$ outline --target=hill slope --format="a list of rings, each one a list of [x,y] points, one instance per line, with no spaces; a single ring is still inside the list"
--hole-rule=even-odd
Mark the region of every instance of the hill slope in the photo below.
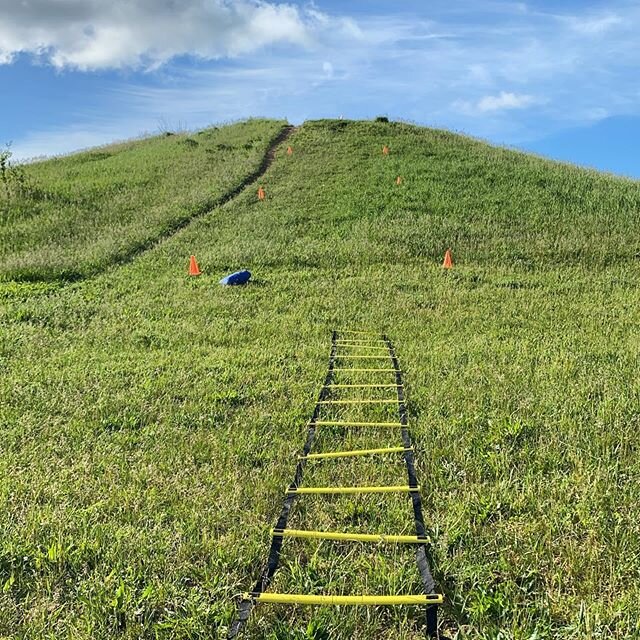
[[[0,453],[0,632],[10,637],[59,638],[223,637],[234,612],[234,596],[251,586],[265,558],[267,543],[325,370],[331,328],[369,328],[387,332],[396,343],[405,378],[435,575],[448,600],[442,615],[445,628],[470,638],[540,638],[629,637],[640,632],[640,556],[638,383],[640,276],[637,262],[640,185],[495,148],[448,133],[399,124],[323,121],[306,123],[290,137],[291,157],[280,147],[263,181],[268,198],[259,203],[252,188],[119,268],[58,290],[30,295],[25,287],[5,285],[0,338],[3,449]],[[287,545],[278,588],[322,593],[346,589],[385,593],[420,589],[411,551],[297,542]],[[420,611],[313,610],[265,607],[255,611],[246,638],[420,638]],[[410,532],[407,505],[403,498],[366,496],[302,503],[294,524],[314,528]],[[405,478],[403,465],[390,459],[342,466],[337,477],[320,468],[307,481],[379,484]],[[222,289],[216,279],[242,266],[253,270],[255,280],[246,288]],[[190,281],[185,274],[189,253],[195,253],[206,275]],[[438,265],[447,246],[452,248],[456,269],[444,274]]]
[[[208,211],[252,178],[264,157],[270,144],[284,128],[284,122],[250,120],[222,128],[214,127],[192,134],[173,134],[113,145],[31,165],[17,170],[23,180],[7,181],[13,192],[0,188],[0,278],[25,280],[73,280],[102,271],[110,265],[125,261],[160,238],[173,232],[195,217]]]

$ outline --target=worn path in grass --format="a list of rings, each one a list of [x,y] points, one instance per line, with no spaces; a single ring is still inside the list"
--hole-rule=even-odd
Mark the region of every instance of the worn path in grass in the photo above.
[[[20,168],[25,177],[22,190],[14,186],[12,197],[7,201],[5,189],[0,194],[0,279],[28,281],[72,281],[99,273],[112,266],[125,263],[169,237],[196,219],[231,200],[260,177],[273,159],[276,149],[294,129],[282,122],[251,120],[222,128],[215,127],[192,134],[166,134],[159,137],[113,145]]]
[[[447,595],[442,622],[465,638],[628,638],[640,635],[640,465],[639,460],[640,254],[640,185],[496,148],[449,133],[397,124],[326,121],[303,124],[290,137],[294,155],[278,154],[262,178],[268,197],[260,203],[251,188],[129,263],[63,289],[31,296],[26,286],[4,291],[0,321],[0,435],[0,635],[25,638],[223,638],[234,613],[234,597],[252,585],[260,566],[326,366],[331,328],[357,326],[387,332],[396,345],[403,370],[436,576]],[[286,549],[275,589],[313,593],[344,592],[406,593],[420,589],[411,550],[294,540]],[[411,640],[421,637],[420,612],[402,609],[347,610],[262,607],[250,621],[248,638],[388,638]],[[305,497],[291,518],[290,527],[403,533],[411,528],[405,496]],[[400,485],[406,477],[401,459],[341,462],[340,481]],[[320,448],[380,445],[380,438],[359,432],[346,441],[330,430]],[[245,288],[221,288],[219,277],[244,266],[254,272],[254,281]],[[319,485],[335,482],[336,466],[316,465],[306,480]],[[188,280],[185,273],[189,253],[195,253],[206,275]],[[452,247],[455,270],[444,274],[439,266],[446,247]]]

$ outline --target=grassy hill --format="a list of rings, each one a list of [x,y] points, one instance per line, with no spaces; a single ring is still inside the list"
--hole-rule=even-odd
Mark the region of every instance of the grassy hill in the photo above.
[[[86,232],[66,233],[67,205],[42,208],[54,231],[47,241],[36,218],[14,209],[2,224],[4,237],[32,238],[32,245],[14,244],[2,257],[0,361],[0,638],[223,638],[235,612],[234,597],[252,586],[265,559],[269,539],[327,364],[331,328],[368,328],[390,334],[403,366],[435,576],[444,594],[443,629],[461,638],[626,638],[640,635],[640,433],[639,426],[640,184],[496,148],[450,133],[394,123],[322,121],[305,123],[290,136],[291,157],[280,147],[262,179],[267,200],[256,200],[257,183],[169,236],[170,225],[221,198],[255,168],[282,123],[262,122],[207,134],[237,141],[225,155],[200,153],[175,137],[131,144],[128,157],[163,167],[156,178],[130,192],[142,203],[121,223],[106,184],[100,200],[110,212],[99,232],[106,248],[92,254]],[[411,549],[291,541],[285,548],[276,588],[289,591],[396,593],[420,589]],[[244,637],[277,639],[368,638],[419,639],[422,612],[409,609],[337,610],[261,606],[256,610]],[[410,534],[412,523],[406,497],[370,496],[300,499],[291,526]],[[405,480],[403,461],[385,457],[311,469],[306,481],[375,484]],[[27,168],[42,189],[64,193],[77,156]],[[217,279],[244,266],[255,274],[250,286],[219,288]],[[77,186],[103,180],[104,159],[84,164]],[[205,274],[194,280],[185,276],[189,254],[195,253]],[[141,224],[134,212],[151,210],[158,203],[158,224]],[[138,247],[147,245],[119,267],[116,246]],[[453,250],[455,269],[444,273],[439,266],[447,246]],[[69,283],[80,255],[82,280]],[[384,444],[384,434],[371,434],[367,443]]]
[[[285,127],[282,121],[251,120],[220,128],[214,127],[192,134],[173,135],[170,131],[160,137],[117,144],[35,164],[23,172],[26,178],[7,202],[5,189],[0,190],[0,273],[5,278],[26,281],[76,279],[102,271],[109,266],[124,261],[213,207],[228,193],[237,188],[260,164],[271,141]]]

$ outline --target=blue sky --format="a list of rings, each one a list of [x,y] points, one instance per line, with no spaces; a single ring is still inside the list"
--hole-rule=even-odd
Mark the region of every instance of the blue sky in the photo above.
[[[369,118],[380,115],[463,132],[498,143],[621,174],[640,177],[640,3],[634,2],[464,0],[338,2],[334,0],[291,3],[217,0],[0,0],[0,142],[11,141],[15,156],[22,158],[60,153],[169,128],[193,128],[250,116],[287,117],[293,124],[317,117]]]

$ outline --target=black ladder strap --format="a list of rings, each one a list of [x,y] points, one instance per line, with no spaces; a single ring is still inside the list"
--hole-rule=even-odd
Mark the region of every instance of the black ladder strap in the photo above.
[[[401,369],[392,343],[387,336],[383,335],[386,344],[395,370],[395,376],[397,388],[399,419],[401,424],[401,433],[404,449],[404,459],[406,464],[409,486],[417,488],[418,484],[415,469],[415,458],[408,427],[408,421],[406,407],[404,399],[404,390]],[[426,543],[418,546],[416,550],[416,561],[426,595],[435,593],[435,581],[432,575],[427,556]],[[422,509],[421,495],[419,491],[413,491],[410,493],[414,514],[416,534],[419,537],[426,537],[426,529]],[[427,634],[431,636],[437,636],[437,605],[427,605],[426,618]]]

